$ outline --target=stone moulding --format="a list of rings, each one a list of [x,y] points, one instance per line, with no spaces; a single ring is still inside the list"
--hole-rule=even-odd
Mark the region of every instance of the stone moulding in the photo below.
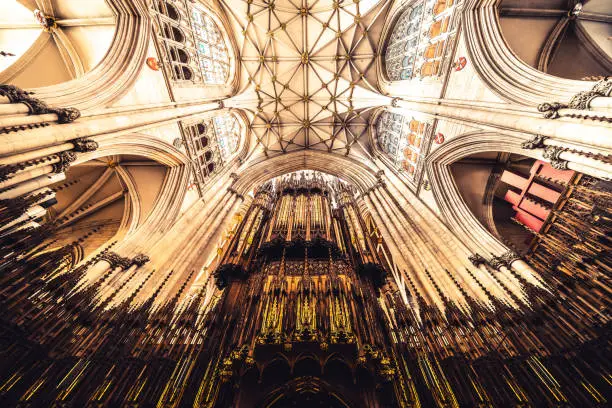
[[[528,65],[519,59],[509,47],[502,34],[497,11],[499,0],[465,0],[462,16],[463,33],[469,57],[476,72],[487,87],[504,100],[523,105],[535,106],[549,99],[568,101],[575,95],[593,85],[593,82],[566,79],[550,75],[540,71]]]
[[[152,30],[152,25],[146,0],[107,0],[107,3],[116,15],[116,31],[108,51],[100,63],[90,71],[79,78],[55,85],[32,89],[36,95],[50,105],[55,106],[63,106],[70,105],[80,110],[84,110],[102,106],[106,106],[117,100],[129,90],[137,79],[145,64]],[[11,75],[10,68],[0,75],[0,83],[11,81],[5,75]]]

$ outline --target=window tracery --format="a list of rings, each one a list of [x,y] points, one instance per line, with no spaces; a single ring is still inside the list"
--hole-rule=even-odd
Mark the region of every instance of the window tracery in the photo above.
[[[429,123],[422,121],[400,114],[385,111],[379,117],[376,124],[376,132],[378,143],[380,148],[392,161],[395,165],[408,172],[409,175],[415,179],[421,173],[422,165],[422,159],[426,153],[426,148],[429,142],[432,127]]]
[[[217,173],[228,163],[238,150],[240,138],[242,134],[243,129],[239,120],[233,113],[224,113],[202,121],[189,123],[183,123],[184,141],[184,145],[191,160],[194,165],[194,170],[196,181],[200,186],[205,184],[207,179]]]
[[[188,81],[210,85],[220,85],[226,83],[229,77],[230,65],[229,52],[223,36],[217,24],[209,14],[199,6],[183,0],[157,0],[154,4],[158,34],[161,39],[162,51],[165,55],[171,77],[176,81]]]
[[[442,72],[442,65],[445,60],[445,55],[450,51],[449,40],[454,34],[454,24],[456,17],[454,12],[456,0],[416,0],[403,11],[393,27],[389,38],[384,57],[386,74],[391,81],[407,80],[416,77],[421,78],[437,76]]]

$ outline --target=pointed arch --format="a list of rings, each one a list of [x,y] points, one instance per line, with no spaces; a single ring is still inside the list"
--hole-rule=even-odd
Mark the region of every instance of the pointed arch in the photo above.
[[[520,137],[506,135],[501,139],[498,133],[477,131],[463,134],[448,141],[434,151],[426,160],[426,170],[433,194],[441,213],[442,218],[449,227],[465,244],[472,251],[476,253],[481,252],[498,254],[507,252],[509,248],[497,238],[491,234],[476,217],[463,199],[450,169],[451,164],[468,156],[475,154],[489,152],[501,152],[518,154],[534,158],[540,159],[536,151],[523,149],[520,144],[526,140]]]
[[[151,21],[146,0],[105,0],[115,18],[90,19],[89,23],[117,25],[109,47],[95,67],[85,67],[78,51],[79,46],[74,40],[78,37],[66,35],[61,29],[55,30],[54,26],[71,25],[78,29],[83,20],[60,20],[53,17],[54,7],[47,5],[50,10],[42,10],[43,14],[51,16],[52,26],[42,32],[39,38],[19,59],[0,75],[0,82],[10,82],[18,72],[30,66],[34,58],[43,58],[40,52],[53,36],[57,45],[59,57],[66,66],[67,74],[72,79],[48,86],[24,85],[29,90],[35,92],[37,97],[54,106],[70,106],[83,110],[110,105],[126,93],[137,79],[146,59],[151,33]],[[34,3],[28,6],[34,7]]]
[[[522,61],[511,48],[503,35],[498,14],[499,0],[465,0],[461,18],[466,46],[468,55],[476,72],[484,83],[503,100],[520,104],[534,106],[540,103],[550,101],[568,101],[577,93],[590,89],[594,83],[590,81],[582,81],[562,78],[545,73]]]

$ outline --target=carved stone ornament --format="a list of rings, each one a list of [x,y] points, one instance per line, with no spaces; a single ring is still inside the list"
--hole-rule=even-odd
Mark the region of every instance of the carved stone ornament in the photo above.
[[[57,24],[55,19],[53,16],[47,15],[43,12],[40,10],[36,9],[35,11],[34,9],[34,15],[40,25],[45,31],[50,32],[54,29],[57,28]]]
[[[140,267],[149,262],[151,260],[150,259],[147,255],[141,254],[137,254],[132,260],[132,265],[136,265],[136,266]]]
[[[538,148],[542,148],[546,145],[544,145],[544,141],[549,138],[547,136],[543,136],[538,134],[533,137],[533,138],[526,141],[521,144],[522,148],[530,150]]]
[[[505,262],[508,267],[514,262],[518,260],[522,259],[520,255],[515,252],[511,250],[509,250],[500,256],[501,259]]]
[[[108,252],[100,255],[100,259],[105,261],[109,263],[111,268],[115,268],[119,267],[125,270],[129,268],[132,264],[132,260],[129,258],[120,256],[120,255],[114,252]]]
[[[549,146],[544,150],[543,157],[551,161],[560,159],[560,154],[564,152],[566,150],[562,148],[557,146]]]
[[[59,162],[53,164],[53,173],[60,173],[65,172],[69,168],[71,163],[75,161],[77,157],[75,153],[71,151],[65,151],[58,154],[59,158]]]
[[[477,254],[474,254],[470,256],[469,255],[468,259],[475,267],[479,267],[478,266],[486,263],[486,261],[481,255]]]
[[[550,163],[552,167],[557,170],[568,170],[569,168],[569,162],[565,160],[550,160],[552,161]]]
[[[0,86],[0,95],[7,97],[11,103],[17,103],[29,98],[33,95],[33,92],[25,91],[13,85],[4,84]]]
[[[91,139],[80,138],[78,139],[72,140],[71,142],[74,146],[73,151],[82,153],[84,152],[88,152],[95,151],[99,146],[97,142]]]
[[[593,99],[600,97],[610,97],[612,90],[612,77],[605,77],[594,85],[591,90],[580,92],[573,97],[571,99],[568,104],[558,103],[559,102],[545,103],[538,105],[538,111],[543,112],[545,118],[552,119],[560,118],[559,110],[568,108],[578,110],[588,110]]]
[[[548,119],[555,119],[560,117],[559,110],[564,109],[568,107],[568,105],[556,102],[551,103],[545,103],[539,104],[537,108],[539,112],[544,113],[544,117]]]
[[[31,96],[34,92],[25,91],[13,85],[0,85],[0,95],[8,98],[11,103],[24,103],[28,108],[29,114],[36,115],[53,113],[58,116],[58,123],[64,124],[73,122],[81,116],[80,111],[75,108],[56,108],[50,107],[44,102]]]
[[[236,195],[240,200],[244,200],[244,198],[239,192],[234,189],[230,187],[226,190],[229,192]]]
[[[501,257],[493,256],[488,262],[491,267],[495,269],[500,270],[501,268],[506,266],[506,264],[505,260]]]
[[[567,170],[569,162],[560,158],[560,154],[567,150],[557,146],[547,146],[543,154],[543,157],[549,160],[550,163],[553,168],[559,170]]]
[[[49,108],[47,113],[55,113],[58,117],[58,123],[63,124],[69,123],[73,122],[81,116],[81,114],[79,110],[75,108]]]
[[[608,97],[610,97],[612,93],[612,77],[605,77],[605,78],[599,81],[593,86],[592,91],[597,93],[601,96]]]
[[[571,98],[569,102],[567,107],[571,109],[584,110],[589,109],[591,101],[596,98],[602,96],[598,92],[590,90],[592,91],[586,91],[580,92]]]
[[[399,105],[400,98],[394,97],[391,102],[391,106],[396,108],[400,106]]]

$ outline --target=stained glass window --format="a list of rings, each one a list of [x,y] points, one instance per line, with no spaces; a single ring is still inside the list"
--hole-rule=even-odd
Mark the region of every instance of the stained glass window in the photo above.
[[[412,175],[416,173],[418,162],[421,157],[423,142],[428,127],[427,123],[403,115],[385,111],[380,116],[376,125],[378,143],[380,147],[396,165],[400,166],[405,170]]]
[[[157,17],[156,21],[157,31],[162,43],[163,53],[168,64],[169,73],[175,81],[187,81],[212,85],[226,84],[229,76],[230,66],[229,53],[222,34],[219,28],[211,16],[204,11],[200,6],[194,5],[192,1],[182,0],[158,0],[153,3],[157,12]]]
[[[233,113],[225,113],[200,122],[196,122],[189,124],[183,124],[185,145],[187,153],[195,166],[195,177],[199,185],[205,185],[207,180],[223,168],[226,163],[235,155],[238,149],[243,128],[239,119]]]
[[[196,42],[196,46],[200,67],[203,73],[204,81],[207,84],[223,84],[227,81],[229,73],[229,58],[228,51],[221,33],[216,24],[211,17],[197,8],[192,8],[192,24]]]
[[[451,26],[454,0],[417,0],[404,10],[393,27],[385,53],[385,65],[387,76],[391,81],[407,80],[416,77],[421,77],[435,76],[440,72],[441,62],[446,50],[447,39]]]
[[[227,161],[237,150],[240,138],[241,128],[238,119],[232,114],[227,114],[216,116],[213,120],[215,132],[222,160]]]
[[[386,51],[385,57],[387,73],[390,80],[402,80],[412,78],[417,54],[417,46],[419,42],[420,27],[424,9],[422,1],[414,6],[407,8],[400,17],[393,30]]]

